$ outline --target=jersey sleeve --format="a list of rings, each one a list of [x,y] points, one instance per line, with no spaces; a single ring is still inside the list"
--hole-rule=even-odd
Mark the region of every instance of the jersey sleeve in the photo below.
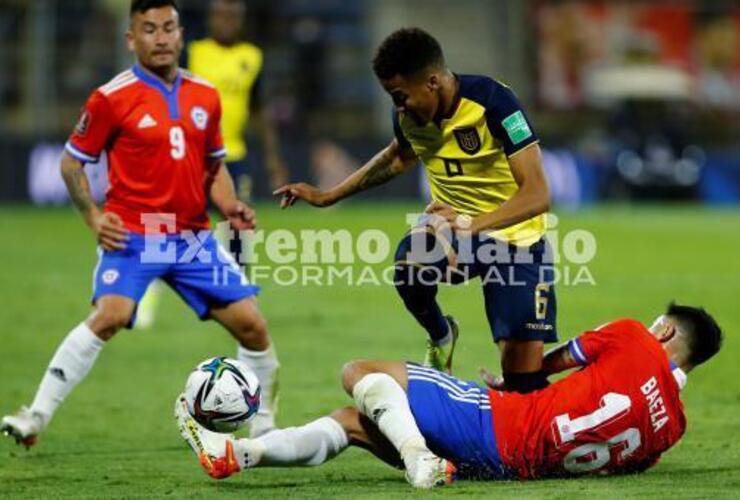
[[[221,107],[220,100],[217,96],[216,101],[216,106],[206,132],[206,157],[211,160],[217,160],[225,158],[227,154],[224,144],[221,129]]]
[[[496,82],[486,104],[486,117],[489,128],[494,136],[503,144],[504,153],[508,156],[512,156],[527,147],[539,141],[530,122],[514,92],[509,87]]]
[[[88,99],[76,126],[65,146],[66,151],[72,156],[83,163],[96,163],[115,130],[115,118],[110,104],[106,97],[99,91],[95,91]]]
[[[406,138],[400,125],[400,121],[398,113],[395,109],[392,112],[392,119],[394,135],[398,142],[402,150],[411,150],[411,145]]]
[[[621,320],[603,325],[592,331],[588,331],[569,341],[567,345],[570,353],[574,360],[579,364],[583,366],[593,363],[605,352],[612,346],[625,340],[628,330],[625,326],[625,322],[631,320]]]

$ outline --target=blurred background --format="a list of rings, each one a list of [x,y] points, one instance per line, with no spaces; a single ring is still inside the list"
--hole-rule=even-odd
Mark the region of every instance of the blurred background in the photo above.
[[[371,57],[382,38],[398,27],[416,25],[429,31],[441,41],[450,67],[456,72],[488,74],[512,86],[526,107],[541,138],[554,199],[560,207],[577,207],[602,200],[689,200],[715,204],[738,203],[740,193],[740,3],[730,0],[659,1],[415,0],[248,0],[244,37],[265,51],[262,87],[266,109],[280,133],[282,154],[293,179],[331,184],[391,140],[390,103],[371,72]],[[0,0],[0,202],[66,203],[66,191],[57,170],[62,147],[89,93],[132,63],[123,38],[128,22],[129,0]],[[187,40],[205,37],[207,1],[180,0]],[[366,197],[415,198],[423,195],[422,180],[410,174]],[[249,131],[249,163],[257,199],[269,193],[259,142]],[[97,193],[105,191],[105,164],[87,166]]]

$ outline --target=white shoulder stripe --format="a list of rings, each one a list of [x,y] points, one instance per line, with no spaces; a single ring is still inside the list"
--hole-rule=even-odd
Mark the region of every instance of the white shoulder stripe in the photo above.
[[[107,87],[115,85],[125,79],[129,78],[134,75],[133,71],[129,69],[116,75],[116,76],[105,84],[100,87],[101,89]]]
[[[123,80],[115,85],[103,87],[99,90],[106,96],[111,94],[138,81],[138,77],[132,76],[131,78]]]
[[[215,89],[215,86],[207,80],[197,76],[191,73],[186,71],[182,71],[182,76],[186,79],[193,82]]]

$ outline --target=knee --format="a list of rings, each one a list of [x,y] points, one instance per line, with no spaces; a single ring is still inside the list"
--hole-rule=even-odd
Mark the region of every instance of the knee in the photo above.
[[[354,387],[365,375],[371,372],[369,368],[369,362],[362,360],[355,360],[345,364],[342,369],[342,385],[347,394],[352,396]]]
[[[127,326],[131,319],[131,314],[128,310],[124,310],[119,308],[107,307],[101,307],[96,310],[88,320],[88,326],[97,336],[106,341],[113,337],[119,330]]]
[[[335,410],[328,416],[338,422],[346,432],[350,435],[358,419],[359,411],[354,407],[349,406]]]
[[[234,335],[242,346],[249,349],[263,350],[259,347],[267,348],[269,345],[267,322],[263,316],[259,314],[254,314],[244,319],[238,324],[234,330]]]

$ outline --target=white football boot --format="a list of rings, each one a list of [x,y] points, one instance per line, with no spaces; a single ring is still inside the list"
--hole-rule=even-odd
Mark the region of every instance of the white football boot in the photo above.
[[[24,445],[28,449],[37,442],[38,436],[46,426],[46,420],[40,413],[34,412],[24,405],[16,414],[12,415],[4,416],[0,424],[0,432],[15,439],[16,443]]]
[[[406,479],[414,488],[427,489],[445,485],[449,482],[448,473],[448,461],[435,455],[425,447],[421,449],[407,453],[403,460],[406,468]]]
[[[198,457],[201,465],[209,476],[215,479],[221,479],[226,478],[241,471],[239,461],[234,452],[234,446],[236,439],[232,434],[224,434],[211,431],[200,425],[189,413],[184,395],[182,393],[177,399],[175,405],[175,418],[181,435]]]

